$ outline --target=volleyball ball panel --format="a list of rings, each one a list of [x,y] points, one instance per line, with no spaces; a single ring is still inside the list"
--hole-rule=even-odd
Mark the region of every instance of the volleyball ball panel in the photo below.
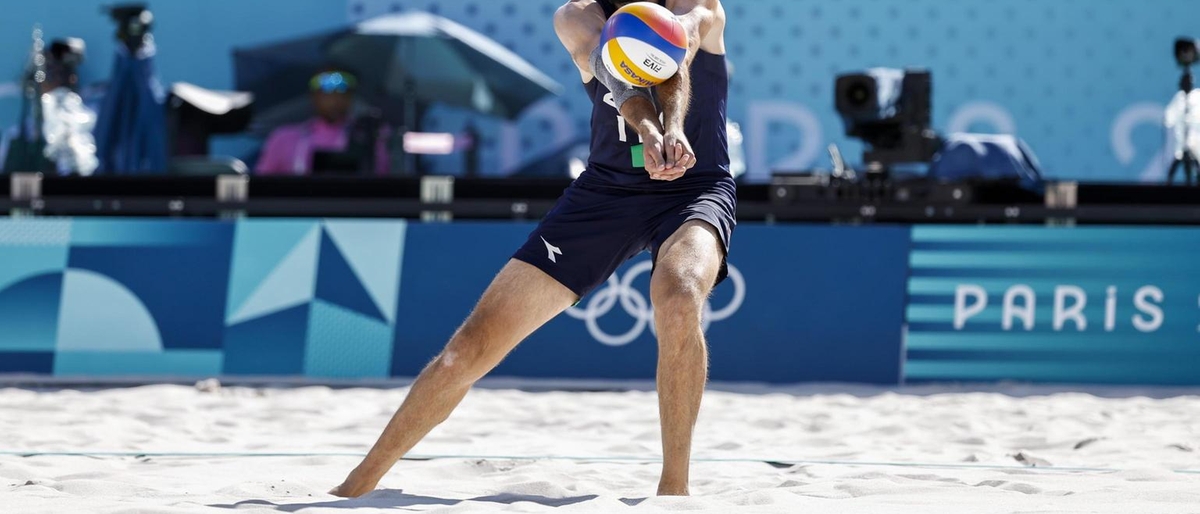
[[[668,9],[653,3],[640,2],[628,5],[617,11],[606,23],[601,40],[602,59],[607,70],[613,75],[635,87],[650,87],[658,85],[674,76],[685,58],[688,44],[687,37],[682,25]]]

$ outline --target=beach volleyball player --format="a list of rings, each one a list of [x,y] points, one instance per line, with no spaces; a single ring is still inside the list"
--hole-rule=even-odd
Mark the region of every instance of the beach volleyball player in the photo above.
[[[555,30],[577,66],[593,106],[589,165],[484,292],[479,302],[439,355],[427,365],[367,456],[332,493],[341,496],[358,496],[373,490],[392,466],[453,411],[476,381],[489,372],[522,340],[604,282],[621,263],[648,249],[654,262],[650,291],[658,344],[657,382],[664,461],[657,492],[661,495],[687,495],[692,435],[707,377],[707,350],[700,324],[708,294],[725,275],[725,260],[734,223],[736,189],[728,170],[725,111],[728,79],[724,55],[724,13],[719,0],[662,0],[638,3],[618,0],[570,0],[554,16]],[[675,46],[682,64],[672,74],[673,58],[631,60],[630,55],[643,56],[646,44],[670,54]],[[670,76],[652,88],[631,86],[628,82],[651,84]]]

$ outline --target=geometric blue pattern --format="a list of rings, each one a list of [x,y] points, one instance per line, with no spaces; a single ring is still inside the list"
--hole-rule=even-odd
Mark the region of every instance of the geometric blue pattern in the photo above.
[[[227,277],[231,224],[222,222],[184,222],[169,220],[140,220],[47,218],[0,220],[0,329],[0,371],[89,375],[157,375],[200,376],[220,374],[222,361],[220,320]]]
[[[313,297],[315,286],[316,270],[319,248],[320,229],[314,226],[294,247],[283,259],[279,261],[261,281],[247,299],[226,319],[226,323],[231,325],[309,302]]]
[[[155,318],[140,298],[121,283],[95,272],[69,268],[64,274],[62,285],[62,297],[58,310],[59,317],[56,341],[56,351],[131,351],[160,353],[163,349],[162,335]],[[197,327],[197,331],[211,331],[211,327]]]
[[[387,378],[389,370],[392,350],[391,329],[387,324],[317,299],[311,305],[307,343],[305,347],[305,375],[312,377],[341,378]]]
[[[310,304],[304,304],[226,328],[224,347],[224,373],[234,375],[299,375],[303,373],[305,342]]]
[[[27,278],[0,291],[0,328],[0,352],[9,351],[34,351],[51,352],[55,350],[59,319],[59,307],[63,284],[63,275],[59,273],[48,273]]]
[[[1015,380],[1200,385],[1197,298],[1200,289],[1200,228],[1128,227],[1071,228],[922,226],[866,227],[749,225],[738,229],[741,244],[732,264],[742,271],[717,287],[710,303],[730,315],[710,327],[713,380],[785,383],[810,380],[896,383],[900,380]],[[18,225],[0,223],[0,372],[78,375],[201,376],[223,374],[353,378],[415,375],[443,347],[508,257],[533,228],[531,223],[406,224],[402,221],[244,220],[237,222],[137,221],[151,235],[175,224],[181,231],[164,242],[130,236],[128,247],[114,243],[130,233],[121,220],[49,221],[43,238],[36,219]],[[648,328],[623,347],[600,345],[595,328],[615,336],[635,323],[622,299],[589,324],[565,315],[548,322],[503,361],[495,373],[506,376],[641,379],[653,377],[656,346]],[[847,275],[794,273],[831,262],[859,271]],[[628,280],[633,267],[646,264],[645,256],[625,262],[617,273]],[[258,304],[244,320],[227,323],[226,314]],[[237,281],[244,281],[236,309],[225,308]],[[644,275],[630,286],[645,299],[649,277]],[[87,246],[68,244],[76,234],[89,240]],[[585,297],[583,306],[602,304]]]
[[[236,225],[232,254],[231,273],[225,317],[229,322],[246,317],[246,312],[272,313],[271,307],[250,308],[252,295],[263,294],[279,303],[281,296],[293,297],[297,295],[269,291],[274,287],[267,284],[272,275],[283,273],[277,278],[286,286],[304,288],[298,284],[311,282],[315,269],[317,247],[314,233],[319,224],[312,220],[256,220],[252,222],[241,222]],[[300,302],[311,299],[311,287],[306,294],[296,300]],[[280,267],[288,271],[279,271]]]
[[[369,317],[386,326],[387,321],[362,283],[328,235],[323,233],[321,239],[315,297],[319,299]]]
[[[13,263],[0,290],[0,370],[76,376],[300,376],[338,378],[412,376],[441,348],[494,275],[533,227],[530,223],[407,224],[396,220],[255,220],[193,222],[146,220],[92,219],[84,223],[49,222],[46,239],[37,238],[37,220],[16,229],[0,227],[0,263]],[[843,277],[814,275],[804,283],[823,293],[788,299],[790,281],[769,280],[797,262],[829,259],[857,263],[907,249],[906,228],[859,230],[853,239],[840,228],[790,227],[799,233],[780,238],[773,227],[747,227],[742,235],[756,248],[776,248],[778,252],[746,252],[738,261],[751,285],[739,323],[727,321],[712,326],[714,365],[714,377],[785,381],[813,368],[860,379],[887,363],[865,362],[873,347],[892,341],[872,325],[898,326],[876,311],[870,322],[855,323],[850,339],[833,336],[846,331],[838,321],[878,310],[901,314],[890,297],[867,298]],[[653,376],[655,346],[649,330],[636,343],[617,348],[597,344],[580,321],[563,316],[540,329],[496,371],[511,376],[614,378],[638,379]],[[795,326],[803,326],[814,339],[784,351],[773,345],[795,334]],[[885,259],[899,271],[877,264],[871,273],[904,277],[902,257]],[[765,349],[789,357],[766,370],[758,367]],[[619,309],[598,322],[608,328],[630,322]],[[716,292],[716,300],[728,302],[728,282]],[[151,238],[173,226],[179,231],[159,241]],[[870,236],[881,232],[896,233],[893,242]],[[62,246],[77,234],[86,244]],[[812,247],[838,249],[818,252],[798,258]],[[876,288],[885,281],[856,278]],[[827,357],[813,358],[817,346]],[[635,286],[644,290],[648,276]],[[779,247],[783,239],[796,248]],[[763,336],[743,340],[746,333]]]
[[[55,352],[17,351],[0,351],[0,373],[35,374],[52,374],[54,369]]]
[[[0,290],[4,289],[10,285],[33,276],[63,271],[66,267],[70,247],[65,243],[58,246],[34,246],[12,245],[0,241],[0,246],[3,250],[3,260],[0,266]]]
[[[0,223],[0,245],[12,248],[24,247],[29,248],[43,248],[52,247],[65,248],[70,244],[71,232],[73,221],[69,218],[1,218]]]
[[[406,223],[394,220],[356,220],[334,221],[293,220],[243,220],[236,225],[225,316],[225,372],[233,374],[317,374],[328,376],[386,376],[391,354],[390,349]]]
[[[112,280],[137,298],[153,319],[161,338],[161,347],[168,349],[220,349],[222,337],[221,321],[225,310],[225,292],[228,286],[230,263],[229,257],[234,228],[231,222],[162,220],[88,219],[73,222],[68,266]],[[85,243],[76,245],[76,238]]]
[[[73,221],[71,228],[71,246],[78,247],[203,247],[222,242],[228,237],[228,232],[231,227],[228,222],[186,221],[172,221],[156,219],[95,219],[81,218]]]
[[[215,376],[221,373],[223,354],[218,350],[170,350],[163,352],[69,351],[56,353],[53,365],[55,374],[64,375],[97,377],[104,376],[134,376],[179,377],[183,378]]]
[[[35,219],[0,221],[0,357],[5,361],[0,370],[68,375],[216,375],[221,374],[353,376],[388,376],[406,224],[401,220],[286,220],[190,221],[151,219]]]
[[[325,220],[323,224],[325,235],[329,237],[377,305],[378,309],[391,324],[394,320],[407,223],[402,220]]]
[[[739,229],[738,280],[726,281],[713,292],[712,305],[729,305],[739,282],[743,296],[732,316],[709,327],[713,379],[783,383],[807,380],[895,383],[899,380],[1016,380],[1189,385],[1200,384],[1197,298],[1200,288],[1200,228],[1130,227],[1043,228],[1033,227],[824,227],[750,225]],[[128,247],[113,243],[131,232],[117,220],[89,220],[87,224],[50,220],[43,238],[34,220],[0,227],[0,372],[101,376],[285,375],[336,378],[413,376],[441,349],[514,248],[528,236],[530,223],[405,224],[401,221],[318,220],[213,222],[137,221],[150,235],[177,226],[168,244],[131,236]],[[619,302],[592,327],[568,316],[549,321],[503,361],[495,373],[506,376],[635,379],[653,377],[656,346],[650,330],[620,348],[599,344],[589,328],[624,332],[634,320]],[[845,275],[791,273],[834,261],[861,272]],[[223,306],[237,280],[245,281],[237,308]],[[227,324],[225,315],[248,305],[254,307],[246,319]],[[624,278],[647,257],[638,257],[617,270]],[[631,284],[645,298],[647,275]],[[1064,306],[1080,306],[1061,327]],[[91,244],[62,246],[77,235]],[[1057,299],[1065,290],[1072,295],[1065,305]]]

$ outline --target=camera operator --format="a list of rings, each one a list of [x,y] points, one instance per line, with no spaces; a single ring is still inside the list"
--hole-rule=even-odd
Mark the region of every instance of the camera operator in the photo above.
[[[280,127],[274,130],[268,138],[255,168],[258,175],[311,175],[314,170],[314,154],[318,152],[345,152],[369,154],[356,156],[369,163],[373,161],[369,168],[379,175],[387,175],[389,168],[389,157],[386,145],[387,132],[367,117],[356,120],[351,117],[357,86],[357,78],[346,70],[329,68],[311,78],[309,85],[310,97],[315,113],[313,118],[304,122]],[[373,156],[359,144],[355,144],[356,136],[366,125],[372,134],[367,140],[375,140]]]
[[[34,101],[39,102],[40,120],[33,109],[16,125],[7,130],[0,145],[0,161],[5,172],[26,171],[56,172],[63,175],[72,174],[90,175],[97,168],[96,147],[92,132],[96,119],[95,110],[86,104],[80,95],[78,69],[84,58],[85,46],[81,39],[69,38],[54,41],[42,54],[42,66],[32,66],[26,78],[30,90],[36,92]]]

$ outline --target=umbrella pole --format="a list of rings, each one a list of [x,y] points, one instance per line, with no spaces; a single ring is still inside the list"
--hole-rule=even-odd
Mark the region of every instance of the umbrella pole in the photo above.
[[[415,89],[412,79],[406,71],[403,81],[402,93],[404,97],[403,104],[403,110],[404,126],[402,130],[401,145],[401,172],[404,176],[421,174],[417,168],[417,159],[415,155],[409,153],[405,143],[407,132],[417,132],[417,123],[415,95]],[[413,62],[412,55],[412,46],[406,38],[401,38],[400,43],[400,53],[403,57],[406,69]]]
[[[416,103],[413,97],[411,84],[411,80],[406,79],[404,89],[404,123],[403,132],[417,132],[418,128],[417,126],[418,122],[416,112]],[[410,154],[405,147],[402,137],[402,174],[406,175],[415,174],[419,174],[416,155]]]

